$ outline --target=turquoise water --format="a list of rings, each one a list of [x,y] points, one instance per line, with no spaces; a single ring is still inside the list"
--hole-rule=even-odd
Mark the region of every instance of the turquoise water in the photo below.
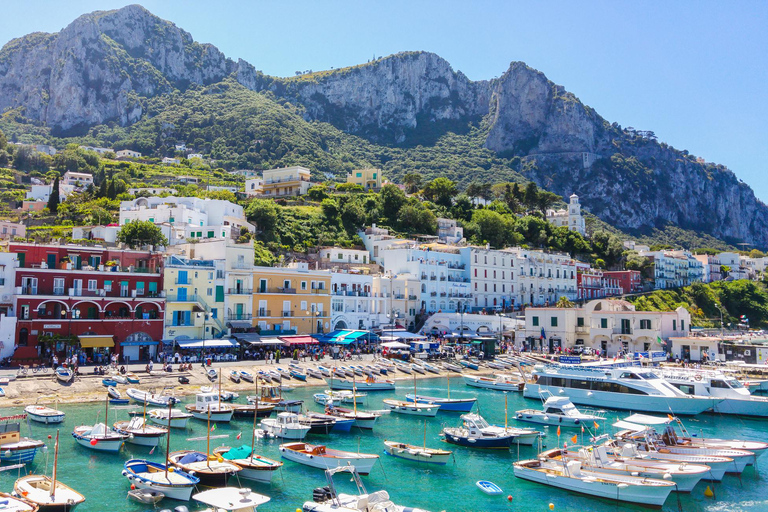
[[[386,489],[395,503],[423,508],[432,511],[549,511],[548,504],[553,503],[556,511],[588,511],[647,510],[641,507],[583,496],[516,479],[510,466],[518,457],[518,448],[507,451],[485,451],[453,446],[442,442],[438,436],[442,427],[458,425],[459,418],[457,413],[439,413],[436,418],[427,419],[427,445],[454,450],[455,462],[442,467],[422,465],[383,455],[383,441],[388,439],[418,444],[423,442],[423,419],[392,414],[381,417],[373,431],[307,437],[307,441],[346,450],[380,454],[381,462],[370,475],[361,478],[369,491]],[[68,416],[61,428],[59,479],[85,495],[87,500],[77,510],[81,512],[110,511],[141,512],[149,507],[125,499],[130,484],[121,474],[123,461],[135,457],[164,461],[164,451],[159,447],[151,457],[148,448],[126,444],[119,454],[108,454],[92,451],[76,444],[71,435],[73,426],[94,423],[97,414],[103,418],[103,403],[61,406]],[[740,478],[729,475],[715,487],[716,501],[703,495],[707,483],[700,482],[692,494],[680,494],[680,504],[685,511],[728,511],[737,510],[768,511],[768,494],[762,477],[768,473],[768,456],[763,456],[755,467],[748,467]],[[258,509],[265,511],[293,511],[311,498],[313,488],[325,485],[324,472],[285,460],[281,475],[276,473],[271,486],[242,480],[242,485],[271,497],[272,501]],[[685,421],[690,431],[700,432],[707,436],[768,441],[768,421],[701,415]],[[477,396],[482,415],[492,423],[504,424],[504,397],[502,393],[465,387],[456,380],[451,385],[451,397]],[[170,450],[190,448],[205,451],[205,441],[186,441],[191,437],[205,436],[205,422],[192,419],[186,431],[173,429]],[[250,420],[235,420],[230,424],[219,424],[214,435],[228,434],[230,438],[212,441],[212,445],[241,443],[234,438],[241,431],[243,444],[250,442]],[[404,381],[395,392],[369,394],[365,409],[382,409],[381,399],[404,395],[414,388]],[[445,378],[419,381],[419,393],[445,396]],[[518,409],[539,406],[538,402],[509,393],[509,418]],[[504,490],[504,496],[487,496],[475,487],[475,482],[482,479],[493,481]],[[257,453],[279,460],[278,440],[257,441]],[[312,396],[319,388],[305,388],[289,393],[290,398],[303,399],[310,409],[320,411],[321,407],[313,402]],[[39,454],[31,468],[36,472],[51,471],[53,449]],[[55,437],[56,427],[31,423],[32,437],[45,440],[53,447],[47,435]],[[16,471],[0,472],[0,490],[10,492],[17,475]],[[544,443],[551,448],[556,446],[556,428],[544,428],[548,435]],[[677,495],[672,493],[663,510],[678,511]],[[535,448],[519,447],[520,459],[535,456]],[[110,422],[128,417],[126,411],[110,412]],[[165,500],[160,508],[173,508],[182,502]],[[350,483],[337,477],[336,485],[344,490]],[[575,433],[564,429],[561,442]],[[2,415],[16,413],[16,409],[2,409]],[[628,413],[612,412],[610,420]],[[513,496],[512,502],[507,502],[506,495]],[[192,510],[204,508],[190,504]],[[239,485],[234,478],[230,485]]]

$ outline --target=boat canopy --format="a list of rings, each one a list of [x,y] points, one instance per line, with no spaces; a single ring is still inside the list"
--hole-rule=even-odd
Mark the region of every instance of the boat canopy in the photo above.
[[[410,345],[396,341],[388,341],[383,343],[382,342],[382,347],[397,349],[409,349]]]
[[[196,500],[217,510],[222,510],[229,511],[253,509],[270,501],[269,497],[252,492],[249,488],[245,488],[226,487],[222,488],[213,489],[196,494],[192,497]]]
[[[671,421],[670,417],[666,417],[654,416],[642,414],[633,414],[624,419],[629,422],[636,423],[644,425],[661,425],[669,423]]]
[[[221,455],[223,459],[227,460],[248,459],[251,455],[251,446],[243,445],[236,448],[231,448],[226,452]]]
[[[614,423],[613,424],[614,427],[622,429],[631,430],[637,432],[641,432],[647,430],[647,427],[642,425],[637,424],[626,421],[621,420]]]

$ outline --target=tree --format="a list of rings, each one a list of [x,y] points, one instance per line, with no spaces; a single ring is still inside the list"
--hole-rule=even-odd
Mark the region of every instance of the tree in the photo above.
[[[452,204],[453,197],[457,195],[458,191],[455,183],[449,179],[444,177],[440,177],[433,180],[424,188],[423,193],[424,197],[438,205],[450,208]]]
[[[365,189],[362,185],[353,183],[341,183],[335,186],[336,191],[340,192],[349,193],[360,193],[365,191]]]
[[[472,220],[467,227],[469,232],[473,232],[474,241],[479,244],[489,243],[493,247],[501,249],[509,245],[517,245],[519,238],[515,231],[515,224],[512,218],[500,214],[494,211],[487,209],[475,210],[472,216]]]
[[[133,248],[139,247],[143,245],[166,246],[168,241],[162,232],[160,228],[150,221],[135,221],[124,225],[119,231],[117,235],[117,240]]]
[[[48,202],[47,207],[51,213],[57,213],[60,201],[59,184],[59,179],[60,178],[56,177],[53,183]]]
[[[546,212],[551,206],[560,201],[561,201],[561,197],[557,194],[544,190],[539,190],[537,196],[537,205],[542,214],[546,216]]]
[[[565,296],[561,296],[560,298],[555,305],[556,308],[561,308],[563,309],[572,308],[576,305],[575,304]]]
[[[107,188],[107,197],[110,199],[115,199],[117,195],[115,181],[114,179],[110,180],[109,179],[109,184]]]
[[[338,203],[334,199],[326,198],[321,203],[321,207],[323,214],[330,223],[337,223],[339,219],[338,220],[340,212]]]
[[[423,179],[420,173],[407,173],[403,178],[403,183],[406,187],[407,193],[411,194],[415,193],[419,191],[421,187]]]
[[[310,200],[320,202],[329,197],[328,191],[326,185],[318,185],[310,188],[307,192],[307,196]]]
[[[417,201],[411,201],[400,209],[398,220],[398,224],[401,230],[413,234],[434,234],[437,229],[437,221],[435,215],[421,203]]]
[[[391,221],[396,220],[399,216],[400,210],[407,201],[407,198],[405,194],[400,188],[392,184],[384,186],[379,194],[379,198],[381,205],[381,211],[385,217]]]
[[[528,210],[532,210],[538,207],[538,189],[535,183],[529,182],[526,187],[523,196],[523,202]]]
[[[255,223],[258,228],[269,236],[271,236],[277,224],[279,217],[279,210],[276,204],[272,201],[268,199],[253,199],[248,205],[245,210],[246,218]]]

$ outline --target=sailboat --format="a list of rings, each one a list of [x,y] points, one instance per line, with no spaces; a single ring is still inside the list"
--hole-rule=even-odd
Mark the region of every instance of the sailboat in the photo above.
[[[84,496],[57,480],[57,471],[59,440],[59,431],[57,430],[54,453],[54,462],[52,478],[42,475],[31,474],[17,479],[14,485],[14,493],[24,499],[36,504],[41,512],[69,512],[85,500]]]
[[[135,416],[129,420],[116,422],[113,426],[115,431],[121,434],[129,435],[127,442],[137,445],[154,447],[158,445],[160,438],[169,432],[166,428],[158,426],[148,425],[146,415],[146,401],[144,407],[143,416]]]
[[[112,431],[107,427],[109,402],[108,397],[105,401],[105,419],[104,423],[98,423],[92,426],[79,426],[74,428],[72,435],[80,445],[93,450],[115,452],[119,451],[126,439],[131,436]]]
[[[394,412],[402,414],[425,416],[432,417],[436,416],[440,406],[434,404],[430,404],[390,399],[386,399],[382,402]],[[416,381],[414,375],[414,396],[417,396],[416,391]]]
[[[353,420],[353,426],[363,429],[373,429],[375,422],[381,415],[373,413],[357,410],[357,399],[352,399],[353,405],[353,409],[334,407],[332,398],[326,402],[326,415],[332,416],[338,420]],[[360,396],[356,390],[356,381],[353,376],[353,389],[351,393],[352,397]],[[333,393],[340,393],[331,391],[331,397],[333,397]],[[363,397],[367,395],[362,394]]]
[[[0,503],[3,503],[3,512],[37,512],[41,509],[35,504],[25,499],[19,498],[7,493],[0,492]]]
[[[161,492],[166,497],[183,501],[189,501],[192,493],[200,479],[185,472],[169,466],[170,438],[170,432],[172,417],[172,412],[173,403],[168,403],[168,434],[166,438],[166,459],[164,464],[157,463],[142,459],[133,459],[126,461],[122,474],[137,488]]]
[[[240,477],[264,483],[270,483],[274,472],[283,466],[282,462],[271,459],[255,454],[256,422],[259,415],[259,400],[254,401],[254,408],[252,432],[252,442],[249,450],[246,444],[237,448],[232,448],[225,446],[214,449],[214,455],[223,459],[231,462],[242,468],[239,474]],[[256,396],[259,396],[258,381],[256,383]]]
[[[444,465],[452,455],[452,451],[429,448],[426,447],[426,419],[424,422],[424,438],[423,445],[419,446],[391,441],[384,440],[386,454],[387,453],[392,456],[416,462],[430,463]]]
[[[444,412],[470,412],[478,399],[476,398],[450,398],[450,373],[447,374],[448,385],[447,390],[448,396],[447,398],[427,396],[422,395],[410,394],[406,394],[406,400],[412,402],[436,405],[439,406],[439,411]]]

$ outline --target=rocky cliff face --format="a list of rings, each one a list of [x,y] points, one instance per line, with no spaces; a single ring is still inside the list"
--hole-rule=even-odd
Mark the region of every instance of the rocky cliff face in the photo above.
[[[188,33],[135,5],[118,10],[84,15],[57,34],[36,33],[11,41],[0,52],[0,111],[21,107],[25,117],[41,122],[65,134],[113,120],[127,126],[143,116],[145,99],[196,84],[215,83],[231,75],[252,91],[268,91],[303,107],[305,119],[327,122],[348,133],[359,135],[377,143],[402,145],[429,144],[448,131],[465,133],[473,123],[486,129],[483,142],[492,151],[534,162],[521,168],[537,184],[566,196],[576,191],[588,209],[616,226],[627,228],[658,226],[670,222],[726,239],[768,247],[768,208],[725,167],[700,163],[686,153],[656,142],[653,137],[629,132],[609,123],[563,88],[549,81],[542,73],[515,61],[498,80],[473,82],[435,54],[419,52],[403,53],[353,67],[283,79],[267,76],[245,61],[232,62],[213,46],[196,43]],[[583,165],[585,152],[591,165]]]

